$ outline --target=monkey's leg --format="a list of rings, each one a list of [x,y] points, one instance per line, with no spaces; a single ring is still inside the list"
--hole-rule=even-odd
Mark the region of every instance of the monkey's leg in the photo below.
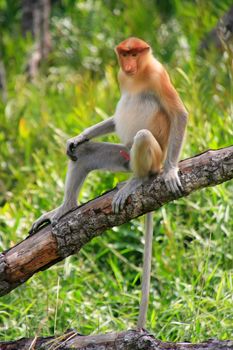
[[[127,158],[128,150],[125,146],[117,144],[90,142],[85,142],[77,147],[74,153],[77,159],[76,161],[69,161],[65,184],[65,190],[63,203],[57,208],[42,215],[39,219],[35,221],[29,233],[35,233],[41,225],[48,221],[54,226],[62,216],[69,211],[77,207],[77,197],[84,181],[90,171],[98,169],[104,169],[112,171],[130,171],[129,162]]]
[[[130,152],[130,166],[133,173],[133,177],[127,182],[125,186],[120,189],[116,194],[113,199],[112,206],[114,212],[117,213],[122,210],[128,197],[142,184],[147,180],[149,174],[154,173],[158,173],[160,172],[163,154],[159,144],[150,131],[146,129],[144,129],[137,132],[136,136],[134,138],[134,142]]]

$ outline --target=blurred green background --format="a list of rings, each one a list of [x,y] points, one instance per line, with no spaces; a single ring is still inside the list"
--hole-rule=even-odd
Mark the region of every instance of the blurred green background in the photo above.
[[[189,157],[211,148],[220,148],[232,144],[233,90],[230,57],[227,51],[212,45],[204,52],[200,48],[201,42],[233,3],[229,0],[220,1],[142,0],[96,1],[61,0],[52,2],[50,21],[52,48],[35,79],[29,81],[26,72],[27,63],[34,46],[33,35],[22,36],[22,3],[18,0],[0,0],[0,59],[5,68],[6,78],[6,91],[0,102],[0,247],[2,251],[14,245],[25,237],[33,221],[43,213],[58,206],[62,200],[67,161],[65,151],[67,139],[80,133],[83,129],[112,115],[119,97],[119,90],[116,77],[118,68],[113,46],[129,36],[138,36],[150,43],[156,56],[166,67],[190,114],[186,139],[181,158]],[[229,339],[233,336],[233,215],[232,211],[233,186],[231,181],[222,185],[200,191],[163,207],[154,214],[154,230],[152,284],[147,329],[162,340],[179,341],[199,341],[209,338]],[[143,245],[143,219],[139,219],[104,233],[101,237],[95,239],[76,256],[71,257],[51,268],[34,276],[25,284],[0,299],[0,340],[7,340],[26,336],[59,334],[72,327],[85,334],[122,330],[135,327],[140,294],[140,279]],[[124,179],[126,175],[96,172],[89,175],[81,194],[82,203],[100,194]],[[117,136],[112,135],[101,139],[118,142]]]

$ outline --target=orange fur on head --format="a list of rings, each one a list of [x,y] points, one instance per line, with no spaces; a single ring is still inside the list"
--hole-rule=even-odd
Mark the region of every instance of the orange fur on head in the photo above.
[[[136,52],[138,53],[150,49],[150,46],[144,41],[138,38],[134,37],[131,37],[123,41],[118,45],[116,47],[116,51],[118,54],[127,53],[131,53]]]

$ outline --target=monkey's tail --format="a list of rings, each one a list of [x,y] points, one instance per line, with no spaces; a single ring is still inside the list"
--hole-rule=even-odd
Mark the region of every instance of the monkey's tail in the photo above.
[[[145,328],[149,301],[150,284],[151,270],[152,251],[153,231],[153,214],[152,212],[145,214],[145,242],[144,246],[143,267],[142,275],[141,298],[140,307],[138,320],[137,325],[137,329],[141,329]]]

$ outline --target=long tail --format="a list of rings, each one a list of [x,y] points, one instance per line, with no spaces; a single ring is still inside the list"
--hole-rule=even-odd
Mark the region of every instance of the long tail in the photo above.
[[[144,251],[143,262],[142,283],[142,287],[140,307],[138,320],[137,324],[137,328],[140,329],[145,328],[149,301],[150,283],[151,268],[152,252],[153,229],[153,213],[151,212],[146,214],[145,221],[145,240]]]

